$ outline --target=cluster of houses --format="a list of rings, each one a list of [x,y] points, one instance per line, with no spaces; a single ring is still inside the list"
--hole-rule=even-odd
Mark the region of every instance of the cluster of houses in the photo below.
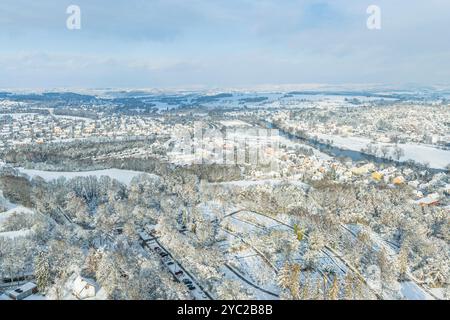
[[[100,291],[99,285],[91,279],[83,277],[74,273],[68,280],[66,286],[65,298],[72,299],[83,300],[96,299],[96,298]],[[0,294],[0,300],[44,300],[46,297],[39,293],[38,286],[33,282],[27,282],[8,290],[4,294]]]
[[[434,174],[431,179],[424,171],[418,172],[408,167],[398,167],[391,165],[386,166],[372,163],[356,163],[351,161],[341,162],[333,158],[321,158],[320,156],[312,154],[299,154],[292,150],[280,149],[286,153],[281,157],[282,161],[281,168],[278,173],[278,176],[291,177],[299,177],[303,180],[309,180],[316,181],[321,180],[326,177],[340,183],[367,184],[367,185],[383,183],[393,188],[406,186],[415,190],[416,197],[414,200],[417,205],[424,206],[438,205],[450,210],[450,182],[447,174],[443,172]],[[255,173],[255,177],[260,178],[261,173]]]
[[[94,120],[94,119],[49,114],[27,113],[6,113],[0,109],[0,150],[10,146],[31,144],[34,143],[41,144],[49,142],[55,142],[68,141],[78,139],[86,139],[92,137],[107,137],[111,138],[135,136],[144,136],[163,134],[169,130],[170,126],[164,123],[163,118],[150,118],[134,116],[109,116]]]
[[[38,294],[38,288],[36,284],[32,282],[28,282],[24,284],[13,289],[8,290],[4,294],[0,295],[0,300],[35,300],[41,298]]]
[[[301,113],[294,115],[289,110],[281,111],[273,118],[278,122],[282,121],[285,127],[300,131],[307,132],[312,136],[321,134],[360,137],[365,137],[380,143],[408,143],[431,144],[444,147],[450,145],[450,134],[448,128],[448,120],[450,116],[450,109],[448,105],[433,104],[425,105],[400,103],[394,107],[366,107],[350,108],[341,106],[337,107],[328,102],[321,110],[314,110],[314,116],[305,116]]]

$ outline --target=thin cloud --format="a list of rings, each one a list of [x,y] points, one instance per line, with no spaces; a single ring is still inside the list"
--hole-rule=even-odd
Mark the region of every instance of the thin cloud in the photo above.
[[[2,59],[0,63],[0,87],[11,86],[24,87],[43,86],[122,86],[126,87],[175,86],[198,84],[209,86],[255,85],[270,83],[330,83],[349,82],[370,83],[413,82],[427,84],[448,82],[450,78],[450,42],[446,41],[450,22],[450,2],[441,0],[420,1],[376,1],[382,10],[382,30],[372,32],[366,28],[366,8],[374,1],[358,0],[337,1],[327,0],[230,0],[226,1],[192,0],[169,0],[89,1],[44,0],[33,2],[22,0],[3,0],[0,6],[0,40],[2,44]],[[66,8],[71,3],[77,3],[82,9],[82,30],[70,31],[65,28]]]

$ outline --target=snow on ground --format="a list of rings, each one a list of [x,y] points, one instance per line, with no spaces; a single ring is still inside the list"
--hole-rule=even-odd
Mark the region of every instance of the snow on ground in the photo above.
[[[241,120],[225,120],[220,122],[223,126],[230,127],[239,127],[246,126],[244,127],[251,126],[251,125],[246,122],[245,122]]]
[[[280,135],[278,139],[279,139],[279,141],[280,145],[284,145],[293,148],[297,147],[303,149],[312,150],[313,154],[319,159],[324,160],[330,160],[333,158],[332,157],[322,152],[317,149],[305,144],[297,142],[295,142],[286,137]]]
[[[157,240],[149,235],[145,235],[145,232],[140,232],[141,239],[145,241],[147,250],[152,250],[156,252],[156,254],[160,255],[162,261],[171,274],[181,283],[183,284],[183,281],[189,281],[194,288],[193,290],[189,290],[192,297],[196,300],[207,300],[208,298],[205,293],[197,282],[193,277],[186,273],[186,269],[185,269],[170,255],[163,257],[162,258],[161,253],[165,253],[170,254]],[[150,240],[145,240],[147,238]]]
[[[401,292],[406,300],[424,300],[422,299],[431,300],[435,299],[427,291],[422,288],[416,283],[412,281],[407,281],[405,282],[400,282],[401,288]],[[378,251],[383,247],[391,258],[395,258],[397,256],[397,252],[384,241],[381,236],[374,232],[370,232],[370,237],[373,244],[373,250]],[[361,228],[357,225],[347,225],[347,227],[358,234]],[[430,291],[434,293],[431,289]],[[439,296],[439,294],[436,295]]]
[[[429,294],[419,288],[414,282],[410,281],[400,282],[401,286],[401,292],[404,297],[408,300],[435,300]]]
[[[61,115],[52,114],[54,117],[62,119],[72,120],[81,121],[92,122],[95,121],[89,118],[77,116]]]
[[[274,220],[264,216],[253,213],[255,212],[247,211],[242,211],[234,215],[236,218],[251,222],[263,228],[269,229],[273,229],[278,228],[284,230],[287,228]]]
[[[6,210],[9,210],[14,208],[17,207],[15,204],[11,203],[8,199],[4,198],[2,190],[0,190],[0,203],[1,207],[6,208]]]
[[[296,180],[273,179],[263,179],[261,180],[240,180],[223,182],[215,183],[211,183],[211,185],[218,185],[229,186],[244,187],[242,188],[263,185],[276,185],[280,184],[284,182],[295,185],[299,187],[303,187],[307,189],[308,185],[300,181]]]
[[[9,217],[15,213],[22,213],[33,214],[35,213],[31,210],[23,207],[17,206],[5,212],[0,213],[0,238],[4,238],[13,239],[21,237],[24,237],[30,234],[32,231],[28,229],[17,230],[13,231],[1,232],[2,226],[2,225]]]
[[[245,278],[249,281],[263,288],[264,289],[274,293],[279,293],[280,289],[277,283],[277,279],[275,271],[269,267],[265,261],[260,257],[254,254],[252,254],[239,259],[235,258],[230,258],[230,264]]]
[[[0,232],[0,238],[6,238],[11,240],[14,239],[22,237],[25,237],[31,233],[31,230],[27,229],[23,229],[25,230],[10,231],[6,232]]]
[[[444,290],[446,289],[443,288],[430,288],[430,290],[434,295],[440,299],[445,300],[446,300],[446,298],[444,294]]]
[[[20,168],[16,168],[21,172],[26,174],[32,177],[35,176],[41,176],[44,180],[49,181],[63,177],[67,179],[71,179],[77,177],[83,177],[94,176],[98,177],[104,176],[108,176],[119,181],[124,184],[129,185],[134,177],[135,177],[145,173],[141,172],[128,170],[116,169],[111,169],[88,171],[73,172],[53,171],[48,171]]]
[[[219,237],[223,239],[220,246],[227,257],[228,263],[246,279],[251,282],[259,285],[263,285],[265,289],[278,291],[277,288],[274,270],[267,263],[255,250],[255,249],[248,245],[243,243],[239,235],[234,230],[232,233],[225,231],[227,229],[221,229],[219,232]],[[265,281],[257,281],[259,279],[265,276]],[[239,224],[239,222],[234,221],[233,224]],[[240,226],[244,226],[243,222]]]
[[[34,116],[38,116],[41,114],[35,113],[0,113],[0,117],[3,116],[10,116],[15,120],[19,120],[23,118],[21,117]]]
[[[0,228],[3,222],[7,219],[14,213],[24,213],[33,214],[35,213],[31,210],[27,208],[19,206],[16,206],[7,211],[0,213]]]
[[[400,157],[400,161],[413,160],[423,164],[428,163],[431,168],[444,169],[450,162],[450,151],[438,149],[428,145],[408,143],[409,144],[397,144],[404,152],[404,156]],[[360,151],[367,146],[371,141],[369,138],[356,137],[343,137],[334,135],[320,134],[316,135],[322,140],[332,140],[335,147],[356,151]],[[376,144],[379,148],[383,146],[392,147],[396,146],[393,144],[376,142]]]
[[[69,276],[63,286],[61,291],[57,295],[53,287],[47,294],[45,298],[41,296],[41,300],[47,299],[48,300],[107,300],[108,298],[104,288],[100,286],[97,282],[92,279],[88,278],[84,278],[90,283],[94,285],[95,289],[95,295],[91,297],[87,297],[83,299],[79,299],[74,293],[76,290],[76,281],[75,281],[78,277],[78,273],[74,273]],[[26,299],[29,300],[40,300],[38,299]],[[37,295],[33,295],[34,298]]]
[[[237,275],[227,268],[223,267],[221,270],[224,274],[224,278],[232,280],[237,281],[241,284],[244,289],[251,293],[252,297],[252,299],[259,300],[270,300],[277,299],[276,297],[256,288],[248,283],[248,282],[253,283],[250,279],[245,277],[241,275],[247,281],[244,281]],[[255,284],[253,285],[257,286],[259,285]],[[237,272],[236,269],[235,272]]]

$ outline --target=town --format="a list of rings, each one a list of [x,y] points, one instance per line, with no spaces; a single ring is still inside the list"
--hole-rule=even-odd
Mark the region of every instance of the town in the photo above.
[[[0,92],[0,299],[183,299],[205,300],[228,299],[346,299],[421,299],[440,300],[449,298],[450,129],[450,93],[438,91],[418,94],[414,92],[375,91],[200,91],[178,92],[92,90],[83,92]]]

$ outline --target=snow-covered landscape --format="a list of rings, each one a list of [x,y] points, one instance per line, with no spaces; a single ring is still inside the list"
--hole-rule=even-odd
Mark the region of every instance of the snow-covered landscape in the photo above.
[[[410,160],[423,164],[428,164],[431,168],[440,169],[445,169],[450,163],[450,150],[444,149],[439,149],[431,145],[426,145],[406,143],[402,144],[382,143],[375,143],[374,146],[380,149],[383,148],[389,149],[385,156],[386,160],[394,157],[394,148],[398,147],[403,150],[403,154],[397,159],[402,162]],[[371,142],[371,140],[367,138],[357,137],[345,137],[323,134],[317,134],[318,138],[322,141],[330,141],[333,146],[349,150],[364,151]]]
[[[340,113],[352,106],[352,118],[364,119],[367,107],[379,113],[377,99],[352,100],[324,93],[301,98],[280,93],[223,94],[191,95],[187,99],[208,101],[196,108],[197,117],[182,107],[160,110],[153,116],[103,114],[85,121],[74,107],[71,116],[56,116],[57,108],[48,114],[14,113],[9,102],[1,105],[6,111],[0,118],[3,122],[0,170],[0,247],[0,267],[2,299],[11,299],[13,287],[22,285],[29,294],[25,299],[187,299],[204,300],[227,299],[384,299],[439,300],[448,298],[448,236],[449,190],[448,169],[450,157],[447,141],[448,132],[436,123],[434,136],[404,135],[401,127],[391,127],[380,120],[377,126],[360,130],[361,120],[345,125],[323,116],[324,112]],[[392,98],[389,110],[384,101],[380,118],[390,117],[396,124],[399,102]],[[434,108],[442,114],[435,120],[449,118],[448,108],[433,105],[422,108]],[[214,117],[203,112],[203,108],[214,108]],[[203,134],[198,137],[199,118]],[[254,104],[252,110],[241,104]],[[311,107],[321,116],[316,119]],[[27,103],[20,105],[26,111]]]
[[[3,0],[0,6],[0,259],[0,319],[6,318],[3,306],[18,300],[49,300],[110,301],[111,311],[118,306],[126,317],[138,312],[116,301],[145,300],[145,315],[186,319],[279,316],[282,310],[299,319],[305,314],[301,301],[336,300],[373,300],[380,313],[389,314],[378,301],[450,300],[450,82],[449,1],[354,1],[308,0],[282,1],[132,0],[107,2],[79,0],[72,4],[54,0],[31,1]],[[96,317],[82,305],[77,313],[38,311],[32,306],[33,316],[50,313],[60,316]],[[369,311],[358,312],[345,303],[343,315],[365,316]],[[312,305],[314,317],[331,308]],[[16,307],[16,317],[29,318]]]
[[[103,176],[107,176],[118,181],[123,184],[130,185],[133,178],[144,173],[130,170],[112,169],[99,170],[87,171],[66,172],[58,171],[49,171],[18,168],[20,172],[21,172],[31,177],[40,177],[44,179],[48,182],[54,180],[61,178],[69,179],[77,177],[87,177],[91,176],[99,178]]]

